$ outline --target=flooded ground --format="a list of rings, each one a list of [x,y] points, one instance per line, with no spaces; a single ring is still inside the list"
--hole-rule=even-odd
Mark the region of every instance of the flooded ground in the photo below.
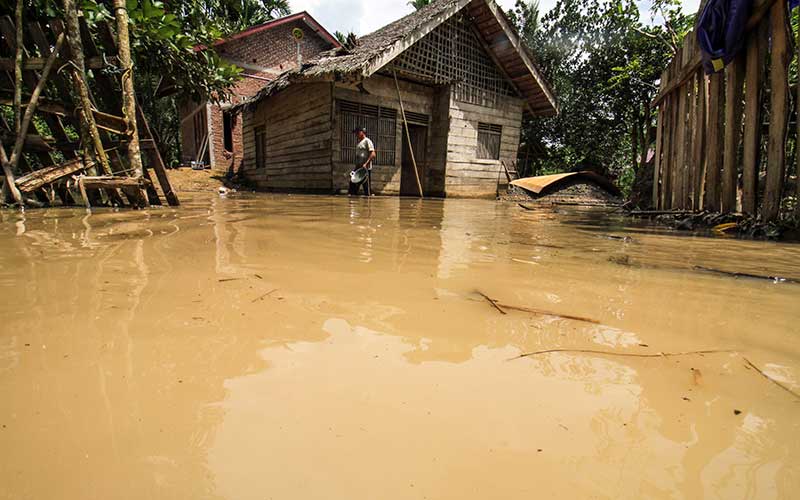
[[[695,266],[800,278],[800,246],[689,237],[575,211],[522,211],[517,205],[473,200],[349,199],[342,197],[239,195],[226,198],[199,195],[179,209],[86,213],[59,209],[0,215],[0,499],[267,499],[796,498],[800,487],[800,400],[746,365],[745,358],[788,388],[800,393],[800,284],[733,278],[691,269]],[[627,357],[585,352],[555,352],[514,359],[521,354],[553,348],[643,354],[712,350],[733,351],[669,357]],[[502,303],[592,319],[594,323],[492,307],[477,291]]]

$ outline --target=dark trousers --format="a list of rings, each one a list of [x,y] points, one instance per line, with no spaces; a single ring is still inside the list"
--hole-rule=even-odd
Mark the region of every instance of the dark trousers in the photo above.
[[[367,170],[367,176],[363,182],[359,183],[354,183],[350,182],[348,189],[348,194],[353,195],[358,195],[361,187],[363,186],[364,190],[364,194],[367,196],[371,196],[371,170]]]

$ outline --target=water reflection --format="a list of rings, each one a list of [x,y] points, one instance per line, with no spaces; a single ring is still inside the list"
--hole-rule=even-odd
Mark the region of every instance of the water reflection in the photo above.
[[[800,288],[691,273],[695,263],[786,271],[800,256],[797,247],[671,237],[636,228],[631,241],[625,228],[611,223],[590,231],[591,215],[518,210],[515,206],[475,200],[353,199],[305,196],[234,196],[191,200],[178,210],[163,207],[141,212],[30,211],[24,214],[0,212],[0,294],[11,299],[0,303],[0,447],[18,452],[0,457],[0,481],[12,497],[109,498],[524,498],[560,495],[568,484],[573,498],[714,497],[788,498],[800,485],[794,401],[746,368],[737,355],[642,359],[561,353],[508,361],[521,352],[553,348],[587,348],[645,352],[735,348],[794,388],[800,378],[800,350],[793,336]],[[476,293],[476,289],[509,303],[595,319],[599,324],[513,311],[503,316]]]

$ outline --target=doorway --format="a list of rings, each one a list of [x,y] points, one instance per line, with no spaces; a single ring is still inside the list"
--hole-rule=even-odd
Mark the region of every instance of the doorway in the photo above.
[[[419,177],[424,193],[425,189],[426,169],[426,154],[428,130],[427,126],[408,123],[408,135],[403,130],[401,165],[400,196],[419,196],[419,192],[409,146],[409,136],[411,141],[410,143],[419,173]]]

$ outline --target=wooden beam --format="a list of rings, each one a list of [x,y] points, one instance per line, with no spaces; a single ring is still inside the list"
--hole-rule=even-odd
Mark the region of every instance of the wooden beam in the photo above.
[[[770,115],[768,136],[766,185],[761,217],[765,221],[773,221],[777,219],[779,214],[785,174],[785,142],[788,120],[788,96],[789,92],[788,83],[789,43],[787,30],[787,7],[785,2],[776,2],[773,6],[770,13],[771,48],[770,57]]]
[[[723,140],[723,115],[724,101],[723,94],[724,90],[723,73],[715,73],[709,76],[708,133],[705,186],[704,208],[711,211],[720,211],[720,177],[723,160],[724,145]]]
[[[28,193],[49,184],[87,168],[79,157],[63,163],[42,168],[17,179],[15,182],[20,191],[24,193]]]
[[[724,144],[724,158],[722,176],[722,185],[721,208],[722,212],[737,212],[738,151],[741,139],[742,123],[744,70],[745,60],[743,54],[739,54],[725,69],[726,83],[725,90],[726,94]]]
[[[693,159],[692,192],[692,209],[699,210],[702,206],[706,159],[705,153],[707,124],[707,90],[706,79],[702,69],[696,72],[695,77],[695,83],[697,90],[697,104],[695,114],[695,125],[692,143],[693,148],[692,155]]]

